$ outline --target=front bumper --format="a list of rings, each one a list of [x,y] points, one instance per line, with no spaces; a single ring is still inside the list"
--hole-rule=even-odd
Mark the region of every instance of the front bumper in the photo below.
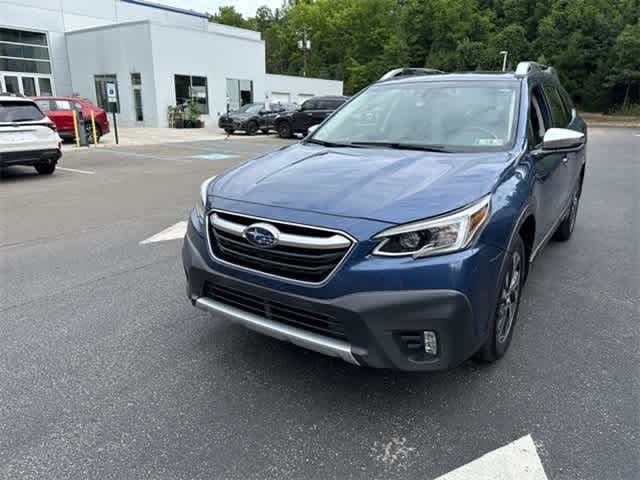
[[[328,355],[340,358],[353,364],[381,368],[390,368],[408,371],[432,371],[452,368],[469,358],[479,347],[485,339],[486,328],[478,328],[483,322],[474,311],[469,297],[463,292],[451,289],[435,289],[379,290],[350,293],[332,298],[319,298],[296,294],[246,281],[222,271],[210,257],[204,240],[190,223],[183,247],[182,256],[187,282],[187,294],[195,306],[212,313],[217,317],[240,323],[261,333]],[[207,285],[218,284],[221,288],[244,293],[247,297],[260,298],[301,311],[318,313],[339,320],[344,327],[346,338],[333,338],[289,324],[285,324],[228,303],[211,295]],[[426,329],[437,333],[438,354],[433,356],[408,349],[405,339],[407,335],[421,334]]]
[[[53,161],[57,162],[62,155],[61,150],[56,148],[49,149],[7,152],[0,153],[0,165],[6,166],[11,165],[26,165],[30,166],[47,161]]]

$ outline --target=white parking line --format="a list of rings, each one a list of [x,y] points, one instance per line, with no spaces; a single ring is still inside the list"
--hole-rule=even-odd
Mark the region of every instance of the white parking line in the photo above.
[[[488,453],[477,459],[463,466],[436,479],[437,480],[548,480],[531,436],[527,435],[505,446]]]
[[[187,228],[187,221],[181,221],[144,240],[140,242],[140,245],[143,245],[151,243],[166,241],[179,239],[183,238],[186,232]]]
[[[85,174],[91,175],[95,174],[95,172],[77,169],[70,168],[64,167],[57,167],[58,170],[68,171],[71,172]]]

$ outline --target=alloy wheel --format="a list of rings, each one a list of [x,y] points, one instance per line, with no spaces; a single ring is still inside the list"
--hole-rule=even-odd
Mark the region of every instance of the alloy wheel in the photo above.
[[[511,265],[507,271],[504,279],[499,301],[497,325],[496,326],[496,337],[498,343],[503,343],[508,339],[517,314],[518,307],[520,296],[522,273],[522,259],[520,253],[516,251],[511,258]]]

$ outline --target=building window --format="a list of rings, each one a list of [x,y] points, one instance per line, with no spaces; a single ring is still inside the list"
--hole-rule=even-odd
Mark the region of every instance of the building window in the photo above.
[[[106,111],[113,112],[115,107],[115,112],[120,113],[119,97],[120,98],[119,90],[117,80],[117,76],[114,74],[108,74],[104,75],[94,75],[96,94],[97,105]],[[107,83],[111,83],[115,84],[116,90],[116,96],[117,102],[113,103],[108,102],[107,91]]]
[[[142,90],[141,73],[131,73],[131,79],[133,94],[134,106],[135,118],[136,122],[143,122],[144,120],[142,101]]]
[[[207,81],[206,77],[183,75],[179,75],[175,74],[175,85],[176,105],[184,105],[189,99],[193,98],[197,102],[201,114],[209,114]]]
[[[46,33],[17,30],[4,28],[0,28],[0,70],[16,72],[47,74],[51,74],[51,65]]]

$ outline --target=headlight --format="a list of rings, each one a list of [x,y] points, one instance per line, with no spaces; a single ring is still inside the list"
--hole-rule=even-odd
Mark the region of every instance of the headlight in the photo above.
[[[490,213],[490,194],[477,202],[460,210],[444,216],[391,228],[376,235],[373,239],[382,241],[375,249],[372,254],[382,256],[406,256],[411,255],[416,258],[458,251],[468,247],[485,225]]]
[[[195,209],[199,217],[204,218],[208,187],[210,184],[217,176],[214,176],[201,183],[200,187],[200,194],[196,201]]]

